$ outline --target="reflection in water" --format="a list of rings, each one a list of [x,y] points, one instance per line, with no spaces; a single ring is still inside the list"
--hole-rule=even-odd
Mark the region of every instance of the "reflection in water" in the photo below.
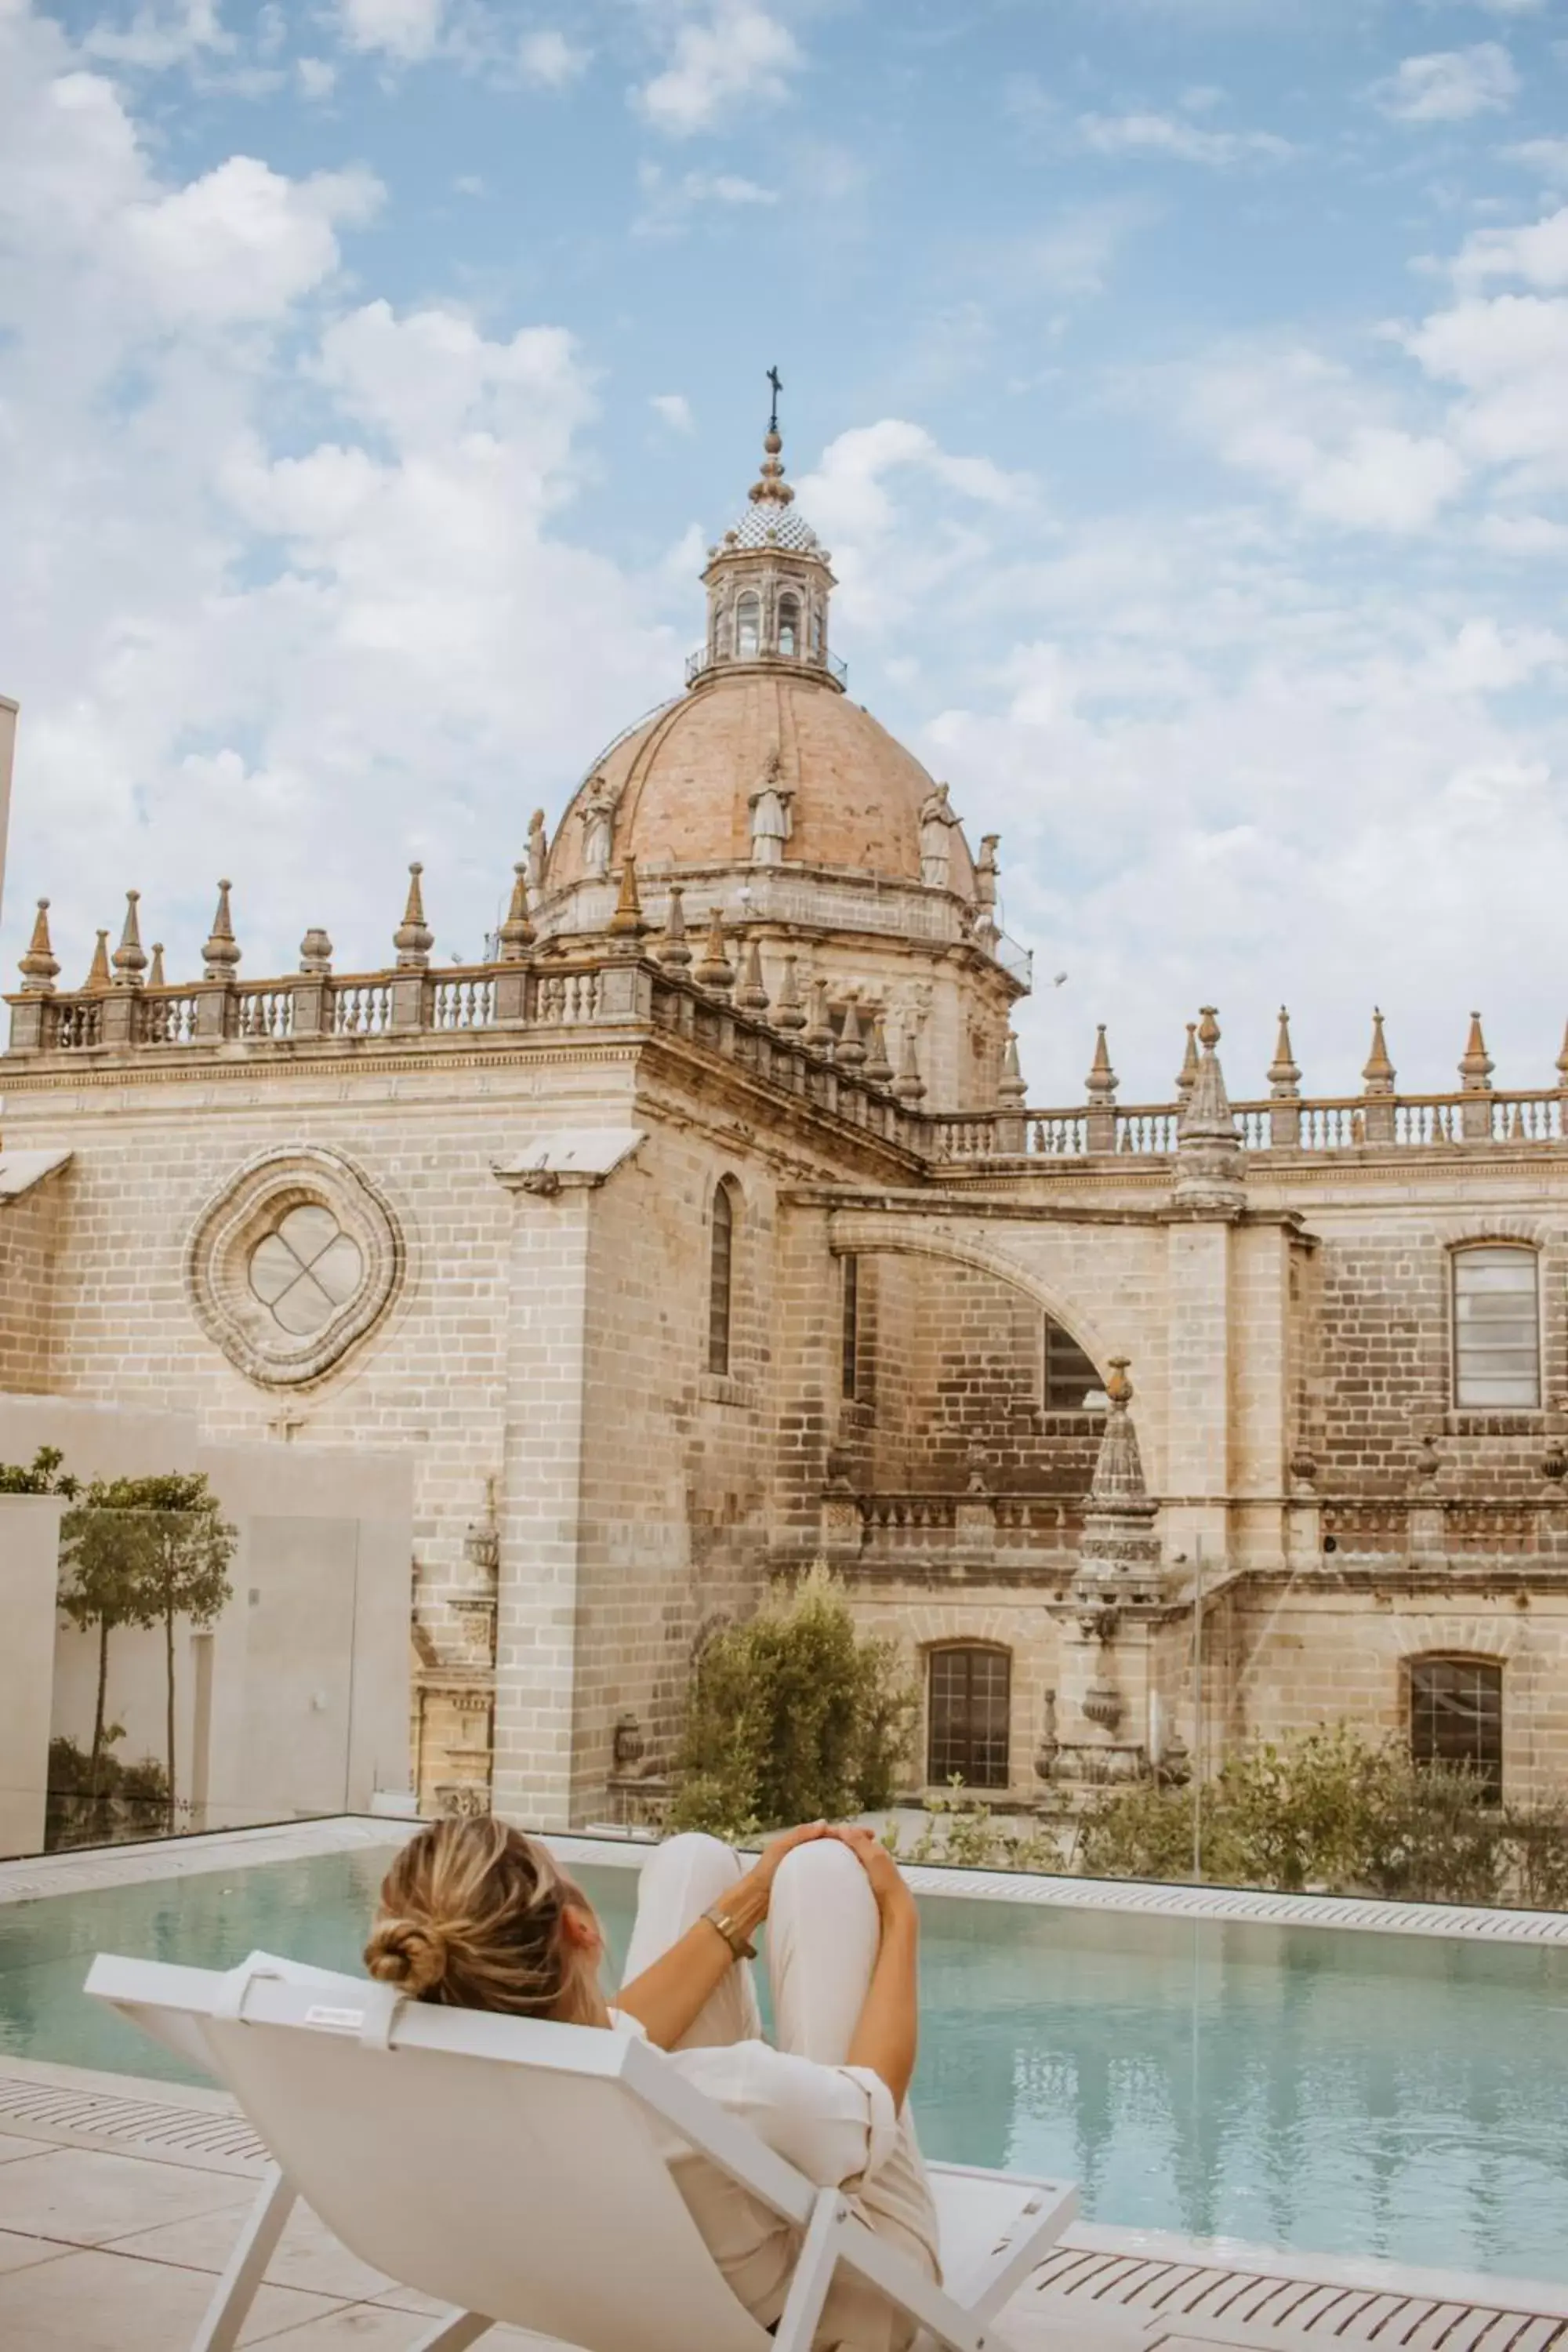
[[[1198,1924],[941,1899],[924,1903],[922,2053],[915,2096],[923,2145],[932,2157],[1077,2177],[1093,2219],[1277,2244],[1568,2281],[1568,1953],[1412,1937]],[[259,1945],[341,1968],[354,1968],[385,1856],[349,1854],[0,1908],[0,2049],[123,2072],[177,2074],[178,2063],[79,1994],[89,1960],[101,1948],[224,1967]],[[580,1874],[605,1917],[616,1971],[628,1933],[633,1885],[625,1871],[594,1868]]]

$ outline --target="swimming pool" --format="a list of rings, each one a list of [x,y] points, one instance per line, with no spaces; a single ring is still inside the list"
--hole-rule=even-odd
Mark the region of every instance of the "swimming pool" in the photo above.
[[[923,1898],[923,2033],[915,2103],[927,2153],[954,2160],[1075,2175],[1092,2220],[1288,2247],[1568,2282],[1568,1950],[1458,1940],[1140,1916],[948,1897]],[[7,2053],[142,2075],[180,2076],[179,2063],[79,1992],[89,1961],[99,1948],[224,1967],[259,1945],[335,1967],[353,1967],[387,1853],[366,1849],[0,1906],[0,2061]],[[578,1874],[603,1914],[617,1961],[628,1931],[635,1884],[627,1869],[589,1865]]]

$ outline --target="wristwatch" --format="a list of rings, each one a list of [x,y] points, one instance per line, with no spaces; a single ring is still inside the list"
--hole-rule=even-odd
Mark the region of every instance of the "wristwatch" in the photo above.
[[[756,1956],[755,1946],[748,1942],[729,1914],[715,1906],[708,1909],[701,1915],[721,1936],[736,1959],[753,1959]]]

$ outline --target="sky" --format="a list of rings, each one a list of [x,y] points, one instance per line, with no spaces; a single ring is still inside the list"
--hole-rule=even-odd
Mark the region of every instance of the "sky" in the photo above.
[[[1000,831],[1005,929],[1035,950],[1038,988],[1017,1019],[1031,1101],[1077,1101],[1101,1021],[1127,1102],[1168,1100],[1189,1018],[1216,1003],[1232,1094],[1259,1096],[1283,1001],[1309,1093],[1353,1090],[1379,1003],[1403,1089],[1447,1088],[1478,1007],[1501,1085],[1554,1084],[1568,990],[1568,0],[0,0],[0,688],[23,705],[0,962],[10,972],[44,894],[67,986],[134,887],[174,979],[195,974],[220,876],[230,877],[247,978],[292,970],[306,927],[326,926],[342,971],[387,962],[410,858],[421,858],[438,961],[479,955],[537,804],[553,819],[605,741],[676,689],[702,627],[702,552],[744,504],[777,363],[790,476],[839,576],[832,627],[854,694],[950,785],[971,835]]]

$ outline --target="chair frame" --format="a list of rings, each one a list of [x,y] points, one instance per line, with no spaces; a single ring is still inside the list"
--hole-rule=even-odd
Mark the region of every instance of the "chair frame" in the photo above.
[[[996,2236],[963,2277],[942,2288],[860,2221],[841,2188],[817,2188],[738,2121],[682,2079],[655,2049],[637,2038],[409,2002],[389,1987],[301,1969],[292,1983],[258,1958],[228,1974],[100,1954],[84,1989],[191,2057],[191,2032],[208,2021],[263,2023],[351,2036],[377,2049],[419,2048],[619,2080],[644,2108],[803,2235],[784,2311],[773,2332],[775,2352],[809,2352],[828,2294],[840,2268],[856,2273],[925,2331],[921,2343],[949,2352],[1010,2352],[991,2320],[1079,2211],[1075,2187],[980,2168],[931,2165],[933,2180],[969,2181],[994,2193]],[[271,2165],[191,2347],[191,2352],[232,2352],[300,2193],[280,2165]],[[453,2309],[418,2337],[409,2352],[464,2352],[498,2322],[478,2312]],[[210,2053],[205,2060],[222,2079],[221,2062]]]

